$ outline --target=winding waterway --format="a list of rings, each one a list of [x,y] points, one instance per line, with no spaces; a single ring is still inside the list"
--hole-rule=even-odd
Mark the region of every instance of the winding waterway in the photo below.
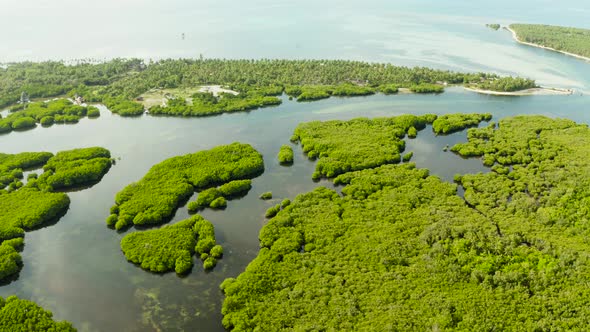
[[[99,119],[84,119],[74,125],[58,125],[0,136],[1,151],[11,153],[26,151],[53,151],[98,145],[110,149],[117,162],[101,182],[91,188],[71,193],[71,210],[56,224],[27,234],[23,253],[24,267],[17,280],[0,288],[0,296],[15,294],[35,301],[53,311],[57,318],[70,320],[82,331],[126,331],[179,330],[222,331],[220,310],[223,297],[217,286],[227,277],[237,276],[256,255],[258,248],[258,232],[265,222],[263,211],[283,198],[292,198],[319,185],[332,185],[327,181],[316,183],[311,180],[314,163],[306,159],[299,146],[295,147],[295,164],[290,167],[280,166],[275,158],[280,146],[287,143],[296,125],[302,121],[389,116],[411,113],[491,112],[495,119],[516,114],[542,114],[554,117],[565,117],[590,124],[590,113],[584,111],[587,96],[490,97],[467,92],[459,88],[450,88],[446,93],[438,95],[406,95],[335,98],[309,103],[300,103],[284,99],[284,103],[277,107],[205,118],[150,117],[124,118],[112,114],[102,107]],[[227,253],[212,272],[204,272],[198,262],[190,275],[182,279],[171,273],[161,275],[151,274],[127,262],[120,251],[119,242],[123,235],[107,228],[104,223],[115,195],[123,186],[142,177],[152,165],[169,157],[193,152],[234,141],[250,143],[265,156],[265,173],[253,181],[253,188],[246,197],[229,202],[226,211],[205,210],[202,214],[214,224],[218,240]],[[430,127],[420,132],[416,139],[407,140],[407,151],[414,151],[414,162],[450,182],[455,173],[486,171],[479,160],[464,160],[452,153],[443,151],[443,146],[466,140],[465,132],[435,138]],[[276,199],[266,202],[258,199],[259,193],[272,190]],[[181,207],[172,222],[187,218],[186,207]]]
[[[352,4],[333,1],[260,1],[257,5],[220,1],[123,1],[107,0],[99,2],[62,0],[31,7],[26,1],[7,1],[0,12],[0,62],[43,59],[106,58],[125,56],[148,58],[181,57],[270,58],[324,58],[375,61],[467,71],[488,71],[534,78],[543,85],[577,89],[573,96],[496,97],[480,95],[451,87],[442,95],[405,95],[334,98],[305,104],[286,100],[278,107],[205,118],[150,117],[121,118],[102,108],[100,119],[83,119],[76,125],[62,125],[0,135],[0,152],[53,151],[98,145],[110,149],[117,162],[101,182],[90,188],[70,193],[70,210],[57,224],[26,234],[22,271],[16,281],[0,287],[0,297],[15,294],[34,301],[52,311],[57,319],[71,320],[80,331],[138,331],[165,330],[222,331],[220,310],[223,297],[217,286],[227,277],[236,277],[258,253],[258,232],[265,222],[263,211],[283,198],[290,198],[321,185],[331,186],[330,181],[312,182],[313,165],[296,146],[294,166],[281,167],[275,159],[280,146],[287,143],[297,123],[306,121],[432,113],[489,112],[497,119],[518,114],[539,114],[590,123],[587,94],[590,90],[590,64],[549,51],[516,44],[508,32],[487,29],[485,23],[509,24],[515,22],[561,24],[588,28],[589,5],[582,1],[496,1],[487,3],[458,1],[366,1]],[[202,214],[214,224],[218,240],[226,253],[212,272],[204,272],[198,262],[188,277],[180,278],[173,273],[158,275],[146,272],[126,261],[118,245],[124,234],[108,229],[104,223],[116,193],[128,183],[139,180],[153,164],[176,155],[189,153],[236,141],[250,143],[265,156],[265,173],[253,180],[253,189],[242,199],[230,201],[225,211],[205,210]],[[435,138],[429,127],[407,142],[407,151],[414,151],[413,161],[449,182],[455,173],[486,171],[479,160],[464,160],[442,148],[466,139],[465,132]],[[110,16],[109,23],[89,21],[87,13]],[[257,199],[260,193],[271,190],[276,198],[267,202]],[[172,222],[188,217],[187,208],[181,206]],[[14,26],[21,27],[16,36]]]

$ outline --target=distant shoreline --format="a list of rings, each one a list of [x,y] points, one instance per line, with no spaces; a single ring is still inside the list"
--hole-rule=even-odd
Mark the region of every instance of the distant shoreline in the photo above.
[[[477,88],[464,87],[465,90],[482,94],[490,95],[507,96],[520,96],[543,95],[572,95],[574,91],[571,89],[549,88],[545,87],[534,88],[516,91],[510,92],[504,92],[498,91],[477,89]]]
[[[503,28],[505,29],[512,33],[513,39],[518,43],[530,46],[544,49],[560,53],[577,58],[583,60],[590,62],[590,58],[576,54],[565,51],[558,50],[553,48],[541,45],[528,42],[520,40],[517,35],[517,34],[514,30],[507,26]]]

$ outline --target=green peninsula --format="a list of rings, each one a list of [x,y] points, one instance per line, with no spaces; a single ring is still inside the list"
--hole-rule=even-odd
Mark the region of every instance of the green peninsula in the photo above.
[[[550,49],[571,55],[586,58],[590,58],[590,30],[586,29],[536,24],[511,24],[509,27],[514,34],[516,39],[521,42]]]

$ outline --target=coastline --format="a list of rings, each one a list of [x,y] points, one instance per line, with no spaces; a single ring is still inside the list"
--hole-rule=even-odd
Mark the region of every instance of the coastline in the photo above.
[[[553,48],[520,40],[518,37],[516,32],[508,26],[505,26],[504,29],[505,29],[512,33],[512,36],[515,41],[521,44],[539,48],[556,52],[560,53],[577,58],[583,60],[590,62],[590,58],[576,54],[565,51],[558,50]]]
[[[544,95],[572,95],[575,90],[571,89],[549,88],[545,87],[534,88],[517,91],[511,92],[505,92],[489,90],[485,90],[463,86],[465,90],[477,93],[489,95],[506,96],[521,96]]]

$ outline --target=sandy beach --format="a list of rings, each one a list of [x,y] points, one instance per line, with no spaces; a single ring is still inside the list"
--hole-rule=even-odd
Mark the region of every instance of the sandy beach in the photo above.
[[[534,88],[517,91],[511,92],[504,92],[489,90],[485,90],[474,88],[468,87],[464,87],[465,90],[482,94],[504,96],[519,96],[542,95],[571,95],[574,91],[571,89],[550,88],[544,87]]]
[[[547,47],[542,45],[526,42],[519,39],[516,32],[509,27],[507,26],[503,28],[511,32],[514,40],[521,44],[540,48],[560,53],[590,62],[590,58],[572,53],[555,49],[550,47]]]

